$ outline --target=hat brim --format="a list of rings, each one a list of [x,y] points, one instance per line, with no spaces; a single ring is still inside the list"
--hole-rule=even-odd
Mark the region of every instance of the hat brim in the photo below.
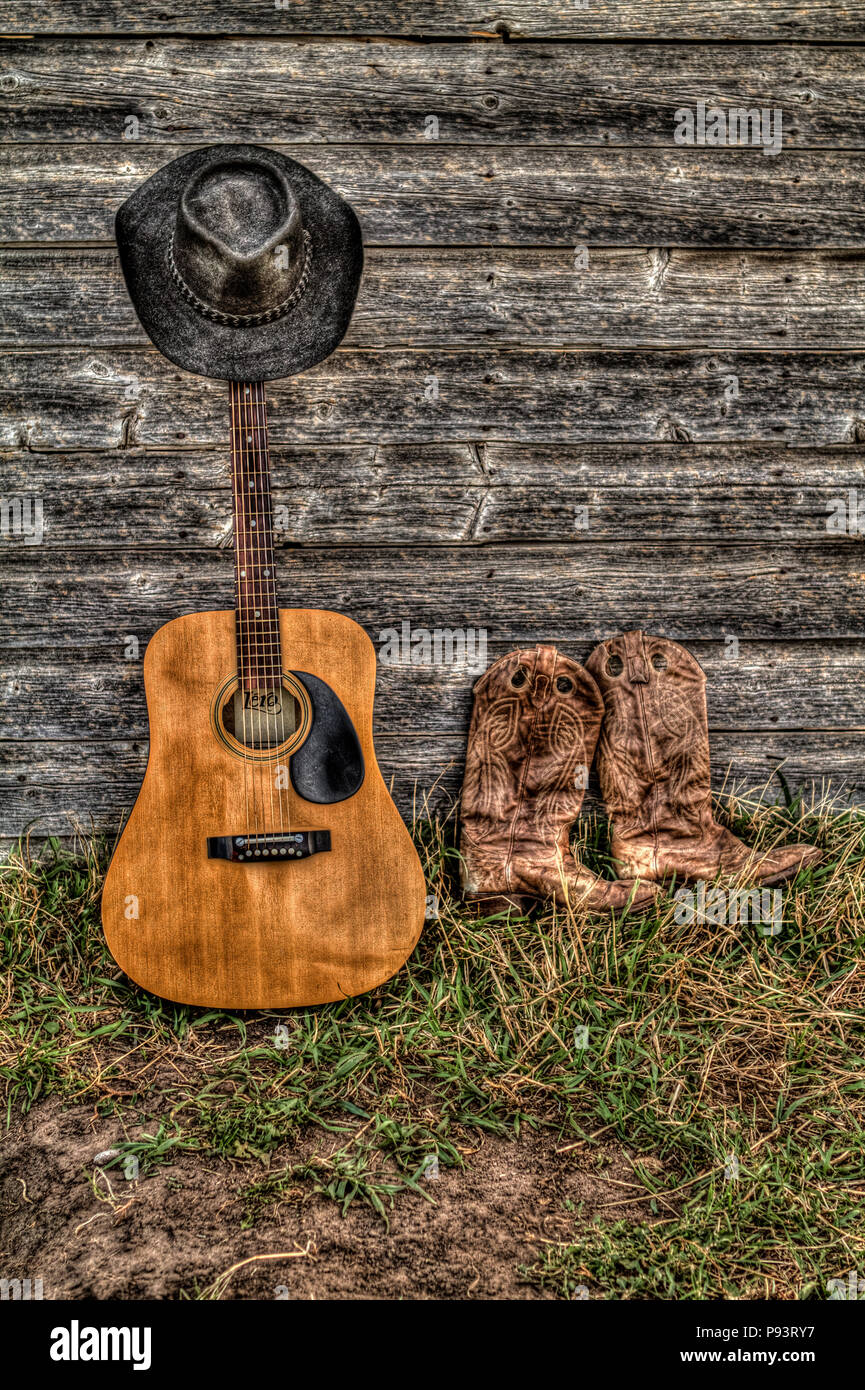
[[[155,346],[177,366],[200,375],[224,380],[255,381],[287,377],[307,369],[327,357],[340,342],[348,328],[357,294],[364,259],[359,221],[350,205],[308,169],[277,151],[250,145],[217,145],[184,154],[159,170],[129,197],[116,213],[115,232],[124,277],[136,313]],[[283,317],[262,325],[229,326],[212,321],[190,304],[173,278],[167,259],[181,193],[190,178],[211,163],[234,157],[241,159],[263,155],[278,160],[299,204],[303,224],[311,239],[309,282],[299,302]]]

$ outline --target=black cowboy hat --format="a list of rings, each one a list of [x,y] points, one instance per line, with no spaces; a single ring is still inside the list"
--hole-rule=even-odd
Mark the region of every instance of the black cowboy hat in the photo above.
[[[193,151],[164,166],[130,196],[116,214],[115,231],[126,284],[139,319],[155,345],[176,365],[203,376],[240,381],[258,381],[293,375],[329,356],[346,332],[358,290],[363,259],[360,225],[350,205],[304,166],[274,150],[258,146],[223,144]]]

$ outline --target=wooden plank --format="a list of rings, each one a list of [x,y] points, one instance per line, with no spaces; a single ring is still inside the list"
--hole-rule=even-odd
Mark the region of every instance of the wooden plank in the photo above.
[[[271,450],[276,550],[294,546],[513,543],[532,541],[597,543],[642,541],[807,540],[833,545],[865,523],[862,445],[822,451],[728,445],[470,445],[306,447],[275,446]],[[44,550],[133,545],[167,552],[182,544],[211,549],[231,545],[231,515],[227,449],[162,451],[136,449],[64,455],[21,451],[2,457],[0,484],[4,498],[41,498]]]
[[[473,522],[473,537],[479,541],[567,541],[569,524],[582,539],[633,541],[635,536],[662,541],[750,541],[760,547],[767,541],[813,540],[831,546],[845,531],[858,536],[860,490],[865,524],[865,492],[862,488],[863,451],[860,445],[824,452],[760,448],[752,450],[729,446],[658,445],[594,450],[556,446],[516,447],[493,444],[482,446],[482,463],[493,482]]]
[[[513,645],[568,633],[571,643],[597,641],[606,633],[641,626],[684,641],[734,635],[741,641],[758,639],[793,640],[864,636],[862,546],[859,539],[819,545],[725,540],[700,544],[645,542],[636,535],[630,544],[478,546],[288,548],[280,558],[280,595],[284,606],[324,607],[348,614],[374,634],[409,623],[423,629],[484,629],[491,639]],[[116,655],[128,634],[137,634],[142,646],[160,623],[188,611],[234,607],[231,555],[179,547],[168,555],[139,552],[132,543],[122,549],[64,552],[21,545],[6,572],[4,648],[12,661],[17,653],[72,648],[85,660],[95,642]]]
[[[0,43],[5,139],[199,144],[225,140],[290,141],[302,144],[367,142],[568,145],[672,147],[677,111],[703,100],[707,107],[781,110],[784,148],[816,146],[862,148],[865,143],[861,50],[846,47],[644,45],[405,44],[308,41],[294,44],[244,37],[203,42],[199,39],[51,39]]]
[[[234,0],[229,15],[220,0],[202,0],[193,8],[179,11],[160,0],[139,0],[132,9],[121,0],[81,0],[47,9],[36,0],[0,0],[0,32],[11,34],[66,33],[158,33],[310,35],[335,34],[454,37],[459,38],[658,38],[662,39],[862,41],[865,37],[865,8],[860,0],[730,0],[713,8],[695,0],[622,0],[614,6],[559,0],[509,0],[501,6],[442,4],[437,0],[367,0],[349,7],[341,0],[283,0],[279,7],[256,0]]]
[[[689,638],[686,644],[707,671],[709,712],[713,730],[763,732],[804,728],[854,731],[865,729],[865,701],[862,678],[865,644],[862,640],[740,640]],[[130,635],[119,622],[113,633],[81,632],[78,646],[8,650],[0,736],[7,739],[109,741],[119,737],[145,741],[148,729],[141,665],[146,640],[142,637],[137,658],[126,660]],[[415,735],[422,729],[444,733],[466,732],[477,668],[513,649],[515,638],[496,638],[492,631],[478,653],[482,660],[411,664],[411,644],[396,661],[378,660],[375,726],[381,733]],[[569,655],[584,662],[594,645],[562,620],[525,621],[519,645],[553,639]],[[368,629],[380,658],[388,654],[379,626]]]
[[[146,747],[117,739],[111,742],[4,745],[12,775],[3,774],[0,838],[13,839],[30,827],[35,840],[51,834],[69,836],[76,826],[86,834],[94,830],[113,835],[135,799],[146,762]],[[774,803],[784,798],[778,768],[791,789],[817,801],[831,795],[841,803],[862,798],[865,787],[865,734],[806,734],[794,732],[770,734],[712,734],[712,784],[716,791],[742,790]],[[405,735],[379,734],[375,740],[379,764],[403,816],[452,815],[462,778],[465,753],[465,736],[424,734],[409,739]],[[589,816],[603,808],[595,788],[591,787],[582,813]]]
[[[285,153],[302,161],[350,200],[360,216],[367,242],[406,245],[582,245],[861,248],[865,241],[865,154],[859,151],[787,150],[772,158],[755,149],[609,149],[545,147],[464,147],[426,141],[423,148],[376,145],[279,145]],[[0,181],[5,189],[0,209],[0,242],[111,241],[115,210],[139,184],[186,147],[135,142],[120,145],[74,144],[0,146]]]
[[[540,442],[763,441],[809,446],[855,442],[863,437],[862,406],[865,353],[535,351],[492,349],[482,350],[372,351],[342,348],[309,372],[268,386],[271,432],[274,443],[447,442],[507,440]],[[0,384],[0,448],[36,450],[225,444],[228,408],[225,383],[200,378],[174,368],[154,349],[95,352],[66,350],[6,352]]]
[[[509,345],[643,347],[808,348],[856,346],[865,341],[865,251],[730,251],[592,248],[578,269],[572,249],[372,248],[368,251],[360,294],[345,345],[363,347]],[[10,346],[84,345],[105,348],[148,344],[125,289],[114,248],[14,248],[0,251],[0,344]]]

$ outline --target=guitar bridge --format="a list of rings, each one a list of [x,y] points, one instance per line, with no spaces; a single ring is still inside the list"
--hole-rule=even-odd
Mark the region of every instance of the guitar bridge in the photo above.
[[[235,836],[207,837],[207,856],[212,859],[223,859],[233,862],[255,862],[264,863],[283,862],[289,859],[306,858],[318,853],[331,851],[331,837],[329,829],[281,833],[252,833]]]

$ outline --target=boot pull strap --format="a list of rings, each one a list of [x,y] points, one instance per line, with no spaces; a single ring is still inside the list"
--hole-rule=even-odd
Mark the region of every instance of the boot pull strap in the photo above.
[[[538,644],[535,649],[534,686],[535,697],[544,700],[552,687],[552,683],[558,659],[558,652],[556,646],[545,644]]]
[[[623,638],[628,678],[632,682],[646,685],[649,681],[649,670],[644,648],[644,633],[640,630],[633,630],[623,634]]]

